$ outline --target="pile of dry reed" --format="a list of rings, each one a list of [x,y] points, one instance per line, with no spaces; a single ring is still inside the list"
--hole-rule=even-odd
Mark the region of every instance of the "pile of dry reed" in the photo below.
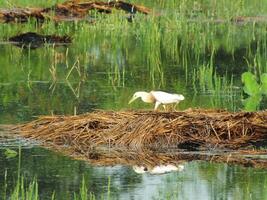
[[[43,8],[30,8],[32,7],[22,8],[18,7],[8,8],[7,9],[3,8],[0,9],[0,22],[8,23],[11,22],[17,22],[22,23],[26,22],[30,19],[36,19],[37,21],[42,23],[46,20],[52,20],[57,22],[62,21],[68,21],[87,20],[88,16],[90,10],[95,10],[98,12],[109,14],[113,12],[113,10],[122,10],[131,15],[133,15],[137,13],[141,13],[146,15],[153,13],[152,9],[148,8],[144,6],[134,4],[123,1],[103,1],[81,0],[68,0],[64,2],[56,4],[54,6]],[[267,21],[266,16],[234,16],[230,21],[235,24],[258,23],[266,23]],[[187,20],[188,22],[207,23],[229,23],[229,19],[217,18],[219,19],[196,19],[192,18]],[[154,13],[157,17],[161,15],[157,13]]]
[[[43,22],[46,18],[47,20],[62,21],[69,21],[85,19],[89,15],[88,11],[93,10],[100,12],[107,13],[111,13],[115,9],[124,11],[131,14],[139,13],[148,14],[152,13],[151,9],[147,8],[143,6],[133,4],[122,1],[109,1],[111,2],[105,1],[106,2],[100,1],[85,1],[73,0],[69,0],[63,3],[59,3],[51,7],[45,8],[20,8],[4,9],[0,9],[0,21],[5,23],[12,22],[27,22],[30,18],[34,18],[39,22]]]
[[[75,149],[92,148],[101,146],[116,147],[122,147],[135,149],[148,148],[181,147],[187,149],[193,148],[204,149],[217,147],[219,148],[238,149],[267,142],[267,111],[257,112],[239,112],[233,113],[220,110],[190,110],[180,112],[158,112],[146,111],[130,112],[96,111],[91,113],[75,116],[43,116],[34,121],[20,125],[15,128],[16,132],[25,137],[56,145],[68,145],[77,148]]]

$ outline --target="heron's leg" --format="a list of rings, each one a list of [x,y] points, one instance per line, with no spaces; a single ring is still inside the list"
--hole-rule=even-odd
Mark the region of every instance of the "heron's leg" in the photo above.
[[[157,110],[158,107],[161,103],[157,101],[156,101],[155,105],[154,110]]]
[[[168,104],[168,108],[167,106],[169,112],[173,111],[173,104]]]
[[[176,108],[179,103],[180,102],[178,102],[174,104],[174,111],[177,111]]]
[[[163,104],[164,111],[167,111],[167,105]]]
[[[167,104],[166,107],[166,111],[170,112],[172,108],[170,104]]]
[[[168,111],[171,112],[174,110],[174,104],[168,104]]]

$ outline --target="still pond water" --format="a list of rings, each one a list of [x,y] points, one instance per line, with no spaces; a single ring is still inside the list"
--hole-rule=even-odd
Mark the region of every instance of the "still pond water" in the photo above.
[[[263,169],[259,169],[245,168],[237,166],[229,166],[226,164],[214,164],[207,162],[192,162],[185,164],[184,170],[180,172],[173,172],[161,175],[141,174],[136,174],[131,167],[125,166],[112,166],[108,167],[96,166],[91,165],[82,161],[73,160],[57,153],[34,146],[22,149],[21,173],[29,183],[35,176],[38,180],[40,199],[50,199],[54,191],[56,194],[56,199],[72,199],[74,192],[78,193],[83,179],[84,178],[89,191],[94,193],[98,199],[103,198],[106,200],[109,192],[111,199],[182,199],[201,199],[205,200],[210,199],[259,199],[257,200],[267,199],[267,171]],[[17,176],[18,162],[18,158],[5,158],[2,148],[0,160],[1,168],[0,170],[2,187],[5,179],[4,175],[7,170],[7,181],[8,188],[13,188]],[[3,186],[1,190],[3,193]]]

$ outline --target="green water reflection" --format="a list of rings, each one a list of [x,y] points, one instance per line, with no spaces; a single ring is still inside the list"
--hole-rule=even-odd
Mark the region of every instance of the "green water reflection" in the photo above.
[[[128,101],[134,92],[142,90],[148,91],[158,89],[182,94],[187,98],[179,106],[180,109],[185,109],[190,107],[213,108],[222,108],[235,111],[243,108],[241,101],[242,97],[240,80],[238,78],[234,81],[234,85],[220,86],[218,91],[215,81],[207,79],[202,81],[200,86],[199,82],[194,80],[186,75],[186,70],[181,67],[180,64],[171,64],[166,61],[162,64],[164,71],[164,78],[158,77],[153,81],[151,78],[150,69],[145,67],[139,57],[128,59],[122,55],[118,54],[120,66],[116,70],[112,64],[114,57],[109,57],[107,53],[104,53],[100,50],[95,50],[94,55],[99,57],[90,58],[87,54],[75,61],[75,54],[79,54],[71,49],[75,47],[70,46],[69,49],[62,47],[58,49],[48,48],[33,50],[29,52],[10,45],[1,45],[0,52],[4,56],[0,58],[1,65],[3,66],[0,76],[1,83],[0,104],[1,113],[0,118],[1,123],[16,123],[22,121],[27,121],[31,119],[35,116],[47,114],[73,114],[75,109],[79,113],[89,112],[93,109],[107,109],[120,110],[142,108],[150,109],[154,106],[136,102],[132,105],[128,105]],[[138,47],[133,50],[138,53]],[[64,53],[57,55],[56,51]],[[229,65],[226,59],[224,65]]]
[[[214,164],[206,162],[192,162],[185,165],[184,171],[160,175],[140,174],[136,174],[131,167],[123,166],[106,167],[92,166],[81,161],[76,161],[52,152],[39,148],[35,147],[22,150],[21,174],[25,177],[26,182],[30,182],[34,176],[37,177],[41,199],[50,199],[53,192],[55,191],[57,199],[72,199],[74,191],[78,193],[83,177],[90,192],[94,193],[98,199],[103,196],[105,199],[108,191],[108,176],[111,181],[110,190],[112,199],[267,199],[267,171],[258,169],[244,168],[237,166],[229,166],[226,164]],[[4,175],[7,170],[8,178],[7,176],[8,192],[14,187],[14,181],[17,177],[18,162],[18,158],[6,159],[1,149],[0,166],[1,164],[0,175],[1,177],[0,182],[1,190],[3,193]]]

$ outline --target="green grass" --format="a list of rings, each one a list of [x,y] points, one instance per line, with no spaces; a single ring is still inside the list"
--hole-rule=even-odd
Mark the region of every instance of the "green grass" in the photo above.
[[[195,68],[204,64],[206,58],[211,54],[219,55],[222,51],[232,56],[232,59],[240,59],[239,55],[235,58],[236,52],[240,49],[244,49],[247,51],[242,55],[250,63],[266,59],[266,36],[265,25],[249,23],[243,26],[239,26],[230,22],[219,24],[211,22],[202,22],[202,17],[197,15],[194,22],[187,21],[193,17],[187,16],[183,16],[184,11],[177,14],[169,14],[165,13],[161,16],[147,16],[139,15],[135,18],[136,23],[128,23],[123,13],[118,12],[113,15],[97,15],[96,24],[92,25],[85,22],[75,23],[61,23],[55,26],[53,22],[47,22],[40,28],[36,26],[34,22],[29,22],[24,25],[12,25],[6,24],[0,26],[1,36],[4,39],[19,32],[34,31],[44,34],[52,34],[56,33],[60,35],[67,34],[73,37],[73,44],[70,49],[70,53],[67,59],[74,60],[75,55],[81,55],[80,59],[81,63],[93,62],[98,67],[100,61],[96,58],[88,59],[88,56],[95,56],[95,52],[90,51],[90,47],[99,47],[99,52],[101,56],[101,60],[109,64],[104,67],[110,66],[110,73],[116,73],[115,79],[119,79],[121,72],[116,68],[125,66],[119,66],[116,56],[121,55],[130,61],[131,64],[138,66],[138,68],[144,68],[148,71],[148,75],[153,84],[158,81],[164,82],[164,76],[166,69],[163,64],[163,60],[168,60],[170,64],[180,65],[184,70],[186,75]],[[43,62],[43,55],[41,50],[36,54],[30,51],[30,56],[26,65],[30,65],[29,61],[32,61],[32,56],[38,62]],[[180,9],[185,9],[189,10],[191,4],[183,1]],[[266,72],[266,66],[257,62],[257,66],[260,71]],[[226,7],[237,6],[229,1],[225,1]],[[218,13],[221,5],[216,3],[214,10]],[[50,54],[51,48],[47,48],[45,54]],[[18,50],[17,54],[10,54],[17,57],[22,52]],[[53,59],[48,57],[48,63],[52,63]],[[132,69],[130,72],[124,71],[127,74],[134,72]],[[210,16],[204,16],[211,20]],[[255,40],[259,41],[255,44]]]
[[[28,184],[22,176],[20,179],[18,179],[15,187],[10,194],[4,193],[1,199],[6,200],[40,200],[41,198],[39,194],[39,186],[37,180],[35,179],[29,183]],[[93,193],[89,193],[84,180],[83,180],[80,188],[80,192],[78,193],[74,193],[73,195],[73,199],[76,200],[95,200],[96,198],[94,194]],[[53,193],[51,197],[51,200],[56,200],[56,193]],[[109,192],[108,195],[110,195]]]
[[[11,119],[12,114],[10,102],[14,102],[18,105],[25,105],[22,110],[33,115],[53,113],[72,113],[75,108],[82,112],[81,105],[92,104],[92,107],[108,109],[114,109],[129,108],[127,101],[134,91],[158,89],[186,94],[187,103],[182,104],[183,108],[196,106],[203,107],[225,106],[230,109],[221,99],[227,94],[231,103],[235,108],[240,109],[240,104],[232,97],[236,95],[232,87],[242,87],[240,76],[245,71],[252,71],[256,74],[261,74],[267,72],[267,37],[265,24],[249,22],[242,24],[233,23],[231,19],[236,16],[260,16],[267,12],[266,1],[260,0],[256,2],[245,0],[234,2],[229,0],[196,2],[192,0],[148,1],[137,0],[132,2],[154,8],[156,15],[145,16],[137,13],[133,23],[129,23],[124,12],[117,11],[110,15],[101,14],[94,12],[90,12],[94,24],[86,22],[64,22],[56,24],[50,20],[41,25],[37,25],[34,19],[24,24],[0,24],[0,40],[5,41],[11,36],[30,31],[46,34],[70,35],[74,42],[67,47],[56,47],[49,45],[36,50],[22,49],[9,45],[3,45],[0,50],[2,55],[0,59],[1,70],[0,75],[0,85],[2,92],[0,96],[0,102],[8,111]],[[47,1],[49,2],[13,0],[0,2],[0,7],[9,7],[9,2],[21,6],[52,6],[56,1]],[[201,94],[208,94],[215,95],[216,102],[209,103],[209,100],[198,104],[199,99],[193,100],[192,96],[197,97]],[[145,107],[141,103],[139,107]],[[216,23],[217,19],[222,20]]]
[[[39,194],[39,187],[38,182],[36,178],[33,178],[33,180],[26,180],[22,174],[21,176],[21,146],[18,147],[18,152],[9,149],[9,152],[13,151],[12,152],[12,153],[16,152],[18,156],[17,173],[17,177],[14,188],[10,188],[8,185],[7,174],[7,170],[5,171],[3,185],[1,189],[3,192],[1,195],[1,199],[6,200],[37,200],[41,199],[40,195]],[[74,193],[73,195],[73,199],[76,200],[95,200],[96,198],[94,194],[88,192],[87,186],[86,185],[84,177],[83,179],[80,188],[80,189],[79,193]],[[110,195],[110,179],[109,177],[108,186],[108,199]],[[56,200],[56,194],[54,191],[51,197],[51,200]],[[5,155],[8,157],[8,154]]]

